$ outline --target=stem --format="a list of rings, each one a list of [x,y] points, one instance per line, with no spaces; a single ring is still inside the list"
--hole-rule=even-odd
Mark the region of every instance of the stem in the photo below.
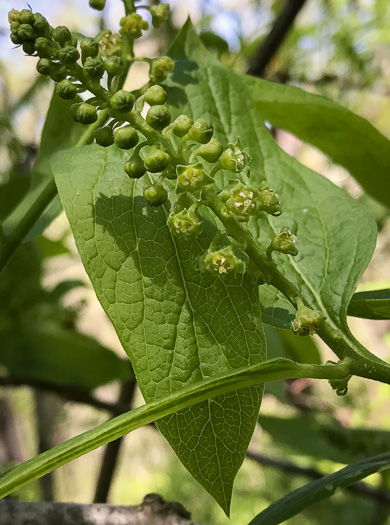
[[[123,0],[125,11],[126,16],[136,12],[135,4],[134,0]]]

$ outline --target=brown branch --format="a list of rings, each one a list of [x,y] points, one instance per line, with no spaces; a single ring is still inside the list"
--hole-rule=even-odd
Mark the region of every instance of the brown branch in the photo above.
[[[260,46],[252,58],[248,67],[247,74],[258,77],[263,77],[266,69],[269,63],[286,37],[294,22],[296,17],[305,3],[306,0],[285,0],[284,7],[274,22],[270,32],[265,38]]]
[[[253,460],[259,464],[280,470],[280,471],[294,475],[304,476],[313,479],[319,479],[324,476],[322,473],[312,468],[303,468],[289,461],[283,460],[282,459],[269,457],[262,454],[252,452],[248,450],[246,454],[247,458]],[[378,488],[374,488],[363,482],[356,482],[346,487],[346,490],[355,494],[367,497],[385,505],[390,505],[390,491]]]
[[[196,525],[191,519],[190,513],[179,503],[169,502],[164,501],[162,497],[156,494],[148,494],[139,506],[114,506],[103,504],[95,504],[83,505],[71,503],[49,502],[23,502],[4,499],[0,501],[0,525],[30,525],[35,522],[41,525],[118,525],[122,524],[131,525]]]

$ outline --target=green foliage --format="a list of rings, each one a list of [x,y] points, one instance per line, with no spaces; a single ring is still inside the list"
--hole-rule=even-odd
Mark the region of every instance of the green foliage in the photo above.
[[[384,290],[379,290],[355,293],[352,298],[348,310],[348,314],[355,317],[359,317],[368,319],[385,320],[390,319],[390,289],[382,289]]]

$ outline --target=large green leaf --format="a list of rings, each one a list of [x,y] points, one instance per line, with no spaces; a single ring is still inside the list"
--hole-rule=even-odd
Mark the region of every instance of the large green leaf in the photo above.
[[[52,384],[91,390],[99,386],[114,380],[119,380],[123,381],[131,377],[131,369],[129,363],[121,359],[112,351],[102,346],[95,340],[77,332],[68,331],[55,326],[45,325],[32,328],[25,328],[19,332],[14,329],[8,332],[0,334],[0,364],[4,366],[10,374],[18,378]]]
[[[253,519],[249,525],[277,525],[294,516],[309,506],[333,495],[338,489],[347,487],[352,484],[372,474],[390,468],[390,453],[388,452],[383,454],[365,459],[342,469],[335,473],[323,476],[323,477],[295,490],[272,504]]]
[[[213,123],[217,137],[226,143],[227,138],[232,143],[238,134],[242,145],[252,158],[251,175],[253,183],[258,186],[264,178],[280,195],[284,215],[276,218],[261,214],[250,222],[251,231],[265,251],[275,233],[284,225],[291,226],[298,236],[297,246],[300,251],[297,257],[275,254],[274,259],[282,273],[299,288],[302,297],[308,305],[323,312],[336,331],[342,329],[345,338],[361,354],[370,355],[355,342],[349,332],[346,320],[347,307],[357,283],[372,255],[376,240],[376,224],[367,212],[344,191],[320,175],[308,169],[284,152],[275,142],[265,126],[261,113],[254,108],[250,93],[246,88],[244,77],[233,73],[216,61],[202,46],[190,23],[187,23],[173,48],[172,54],[178,60],[173,77],[177,84],[169,91],[172,99],[181,103],[180,107],[195,117],[204,117]],[[291,318],[291,313],[286,312],[278,326],[286,325]],[[265,293],[269,297],[270,287],[260,287],[261,302]],[[267,315],[272,318],[272,303],[267,297]],[[281,303],[278,299],[274,304],[278,317]]]
[[[388,207],[390,206],[390,141],[366,120],[327,98],[306,92],[300,88],[278,84],[243,75],[242,80],[249,89],[254,106],[265,120],[280,128],[287,130],[304,141],[315,146],[326,154],[335,162],[341,165],[350,172],[369,194]]]
[[[384,290],[367,291],[354,294],[348,308],[348,315],[363,318],[378,320],[386,320],[390,319],[390,289],[382,289]]]
[[[196,268],[198,258],[208,247],[215,233],[215,227],[206,222],[204,230],[198,241],[188,242],[173,238],[166,224],[167,209],[151,208],[143,196],[143,181],[131,181],[123,172],[124,155],[115,147],[104,149],[95,145],[66,151],[56,156],[52,164],[61,198],[72,228],[80,255],[100,301],[112,322],[126,351],[130,357],[143,395],[147,402],[162,398],[184,387],[223,372],[261,362],[265,357],[265,343],[261,325],[257,288],[250,278],[239,276],[225,280],[200,273]],[[253,387],[209,401],[170,416],[159,423],[159,428],[187,468],[228,512],[233,479],[244,458],[257,418],[262,392],[261,387]]]

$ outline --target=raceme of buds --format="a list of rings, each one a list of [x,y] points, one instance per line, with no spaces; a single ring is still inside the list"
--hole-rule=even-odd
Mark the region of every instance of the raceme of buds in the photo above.
[[[273,191],[269,186],[267,182],[263,181],[261,185],[257,201],[258,205],[258,210],[263,211],[272,215],[277,216],[281,215],[282,211],[278,194]]]
[[[171,115],[169,111],[165,106],[161,105],[156,105],[149,108],[146,118],[147,123],[154,129],[160,131],[169,125],[171,121]]]
[[[146,156],[144,163],[146,169],[150,172],[155,173],[162,172],[168,165],[170,161],[170,157],[168,153],[167,153],[162,149],[155,147],[154,146]]]
[[[165,3],[160,4],[156,5],[150,7],[150,12],[152,16],[152,23],[153,27],[158,28],[163,21],[167,20],[168,16],[169,8],[169,4]]]
[[[131,149],[136,146],[139,140],[139,136],[136,130],[132,126],[128,125],[118,129],[114,131],[114,142],[118,148],[126,150]]]
[[[290,255],[295,256],[299,253],[295,245],[296,240],[296,236],[290,232],[290,231],[287,227],[283,227],[277,235],[273,239],[269,249],[269,253],[273,251],[276,251],[281,253]]]
[[[158,182],[144,190],[144,196],[145,198],[151,206],[157,207],[165,203],[168,197],[167,192],[161,183]]]
[[[216,251],[210,249],[199,259],[198,264],[200,271],[207,271],[213,274],[224,275],[231,274],[244,273],[246,268],[245,262],[234,254],[233,246],[228,246]]]
[[[326,316],[322,312],[317,310],[313,310],[305,306],[302,300],[298,299],[298,308],[296,316],[291,326],[293,332],[298,335],[302,336],[311,335],[315,334],[319,327],[321,323],[325,320]]]
[[[192,239],[196,237],[201,233],[202,229],[202,223],[196,214],[195,208],[196,207],[192,206],[184,209],[177,213],[171,213],[168,218],[167,223],[171,230],[176,236],[188,239],[188,240]]]
[[[204,144],[208,143],[211,139],[213,134],[213,128],[205,119],[201,118],[196,120],[195,120],[193,124],[188,132],[188,137],[189,139],[199,143]]]
[[[222,191],[220,195],[226,206],[227,213],[234,216],[241,221],[248,221],[250,216],[256,211],[256,203],[257,193],[254,189],[239,182],[229,190]]]
[[[120,22],[121,27],[120,32],[123,36],[125,34],[129,36],[134,39],[141,38],[143,30],[147,30],[149,27],[148,23],[143,19],[141,15],[137,14],[131,14],[122,18]]]
[[[224,152],[221,157],[221,164],[222,168],[235,173],[241,173],[245,167],[247,167],[251,159],[247,153],[242,150],[239,140],[234,144],[229,144],[227,149]]]

